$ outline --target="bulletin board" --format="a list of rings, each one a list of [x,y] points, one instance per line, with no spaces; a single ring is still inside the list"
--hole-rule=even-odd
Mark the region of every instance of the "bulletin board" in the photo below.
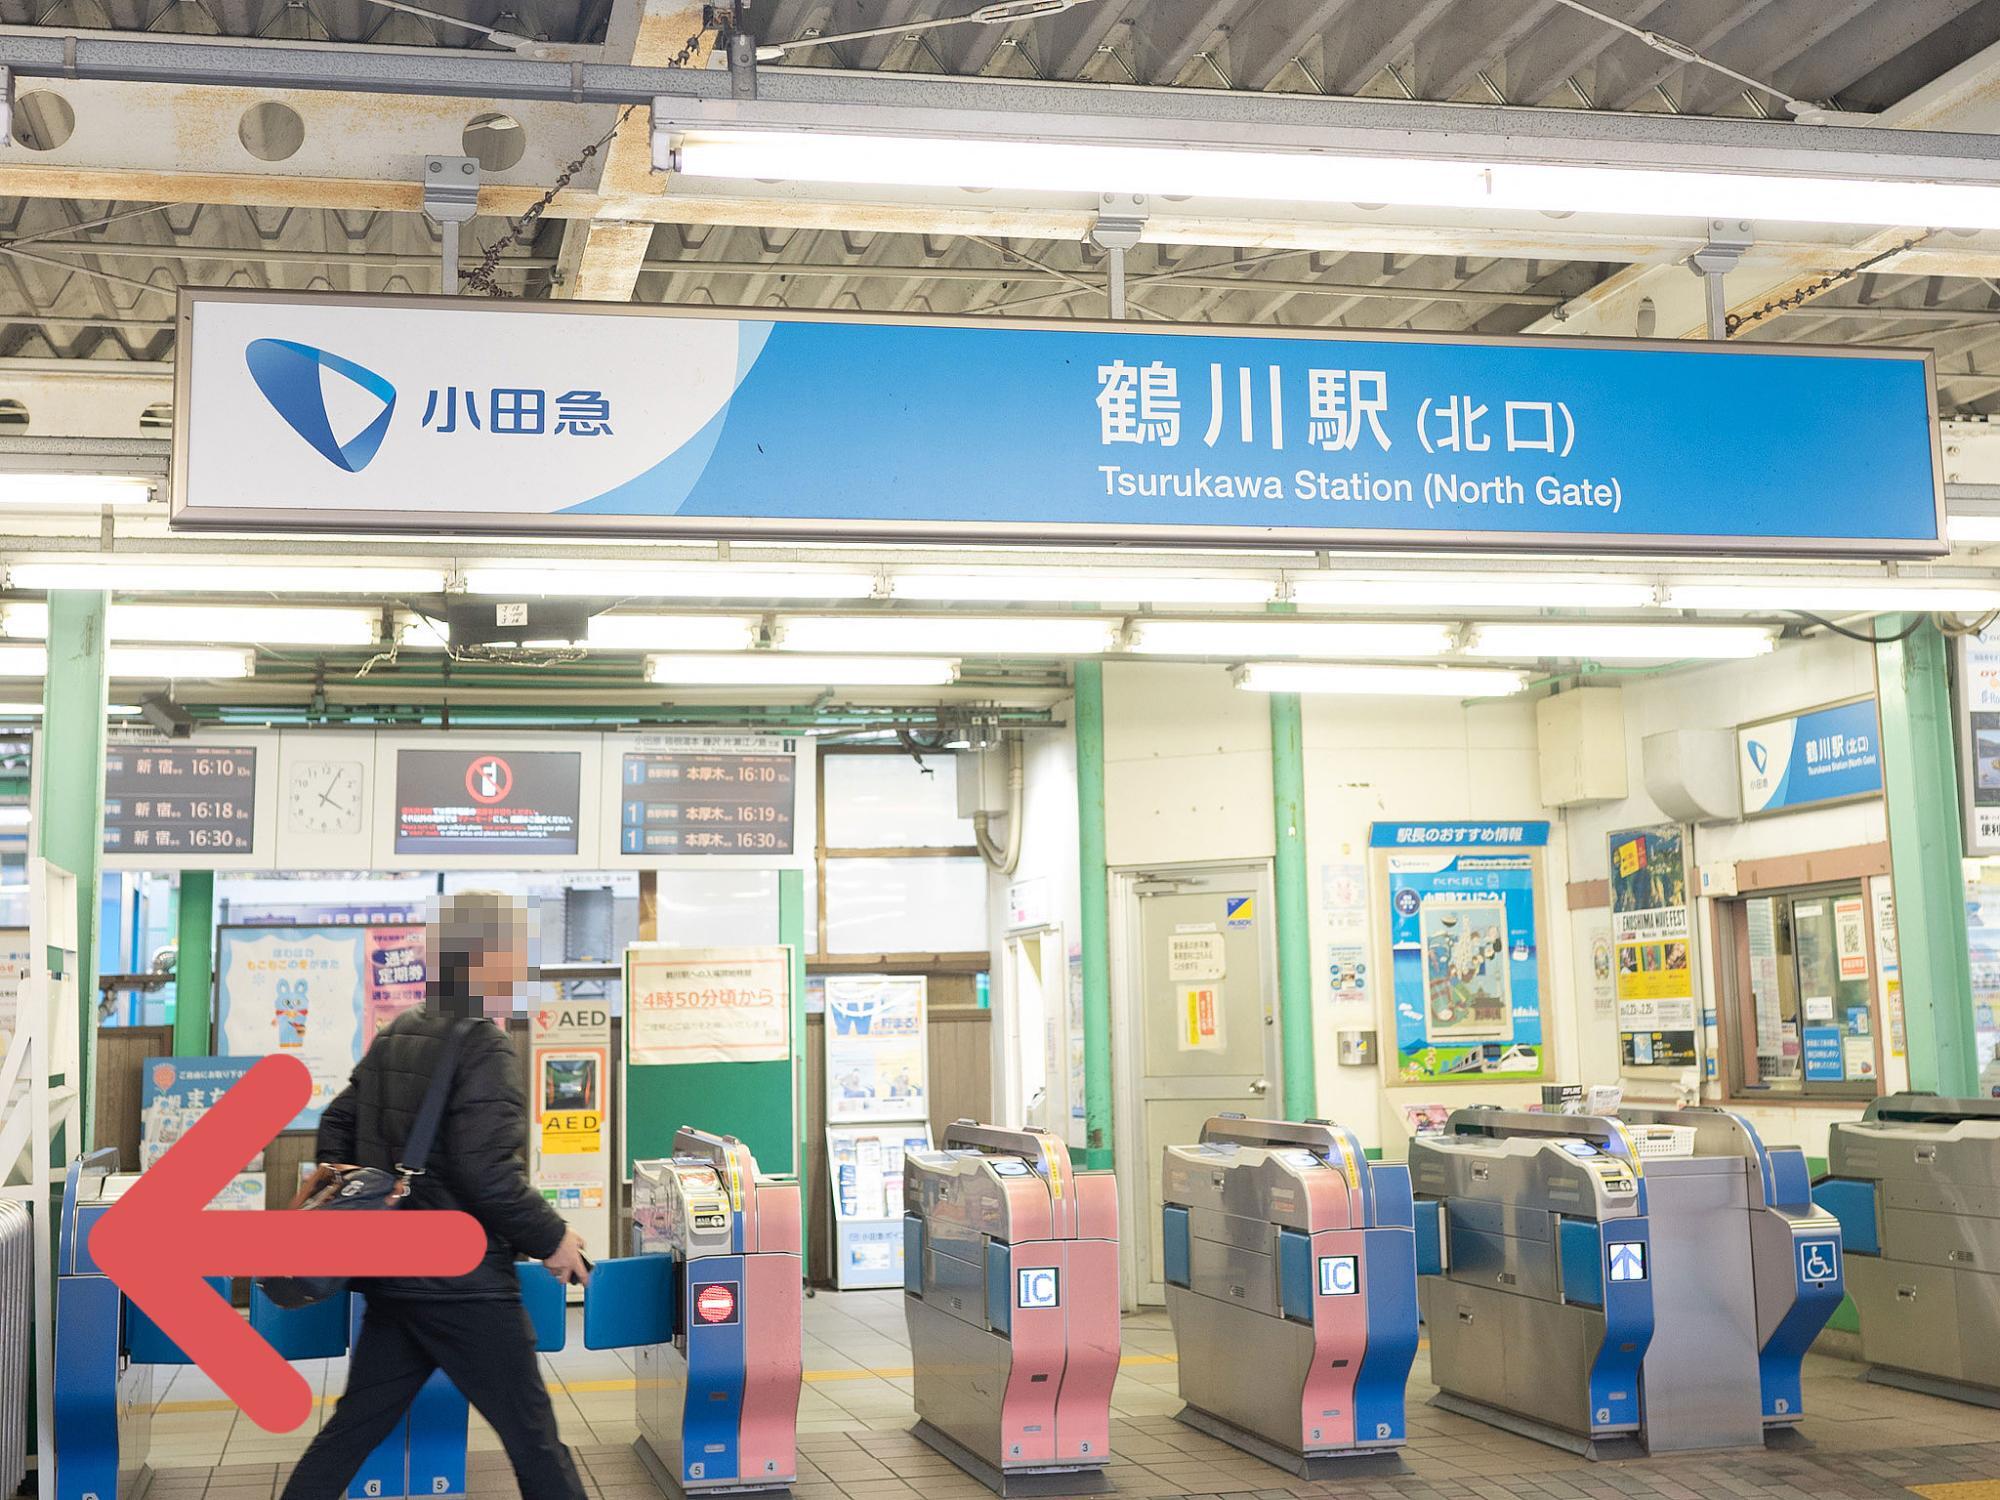
[[[623,1175],[629,1181],[633,1161],[670,1155],[675,1134],[683,1125],[734,1136],[750,1148],[761,1175],[796,1175],[798,1167],[797,1067],[793,952],[789,946],[715,950],[642,942],[625,951],[625,1020],[621,1030]],[[711,1002],[724,991],[748,985],[776,984],[776,1014],[720,1024],[698,1012],[719,1008]],[[687,1055],[701,1060],[670,1062],[634,1060],[666,1055],[674,1032],[692,1033]],[[689,1015],[692,1024],[682,1028],[672,1019],[644,1021],[649,1007],[657,1017]],[[783,1055],[771,1055],[776,1021],[783,1023]],[[699,993],[703,1004],[681,1003]],[[748,1060],[730,1060],[732,1050]]]

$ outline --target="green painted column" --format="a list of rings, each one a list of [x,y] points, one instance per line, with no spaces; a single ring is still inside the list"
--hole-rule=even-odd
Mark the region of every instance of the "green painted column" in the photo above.
[[[1081,964],[1086,1138],[1082,1165],[1089,1169],[1109,1169],[1113,1164],[1113,1083],[1108,934],[1109,894],[1105,825],[1104,723],[1102,663],[1079,660],[1074,666],[1074,729],[1077,771]]]
[[[787,869],[779,872],[779,938],[791,951],[793,1100],[795,1113],[794,1174],[799,1184],[805,1222],[810,1225],[815,1204],[808,1194],[807,1169],[811,1159],[807,1141],[806,1060],[806,919],[803,869]],[[808,1233],[801,1236],[802,1275],[810,1282]]]
[[[1275,836],[1275,886],[1280,1032],[1282,1052],[1282,1106],[1286,1119],[1303,1120],[1316,1114],[1316,1074],[1313,1020],[1307,860],[1304,833],[1304,779],[1301,702],[1297,693],[1269,694]]]
[[[81,1116],[81,1140],[64,1142],[71,1156],[94,1140],[94,1076],[99,893],[104,813],[103,797],[107,687],[105,631],[108,595],[93,591],[54,591],[48,599],[47,660],[41,746],[41,795],[36,822],[41,856],[77,877],[79,1076],[76,1080]]]
[[[1877,677],[1883,764],[1911,1087],[1957,1098],[1975,1094],[1981,1064],[1976,1052],[1962,862],[1963,849],[1945,641],[1928,620],[1906,639],[1877,646]],[[1877,635],[1896,635],[1908,624],[1908,616],[1890,616],[1876,621]]]
[[[211,1021],[214,927],[214,875],[212,871],[182,871],[178,879],[177,946],[173,1052],[178,1056],[208,1056],[211,1051]]]

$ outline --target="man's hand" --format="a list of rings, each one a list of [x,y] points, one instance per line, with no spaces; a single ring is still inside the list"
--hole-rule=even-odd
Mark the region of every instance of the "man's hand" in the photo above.
[[[587,1286],[590,1279],[590,1266],[583,1253],[586,1242],[578,1232],[572,1229],[567,1231],[561,1244],[555,1253],[543,1261],[544,1266],[562,1283]]]

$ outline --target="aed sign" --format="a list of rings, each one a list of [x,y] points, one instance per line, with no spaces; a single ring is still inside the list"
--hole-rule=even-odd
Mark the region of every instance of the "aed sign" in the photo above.
[[[1643,1281],[1647,1279],[1646,1258],[1646,1245],[1642,1242],[1614,1242],[1607,1246],[1608,1278],[1613,1283]]]
[[[172,510],[173,525],[569,531],[610,528],[656,535],[1077,541],[1750,554],[1793,550],[1881,557],[1945,553],[1931,355],[1917,350],[1764,347],[1147,324],[1098,325],[798,314],[184,288],[178,322]]]
[[[1356,1256],[1325,1256],[1318,1259],[1318,1291],[1321,1296],[1350,1296],[1358,1293],[1358,1264]]]
[[[702,1285],[695,1289],[693,1304],[696,1319],[700,1324],[710,1326],[732,1325],[740,1321],[739,1284],[734,1282],[715,1282]]]
[[[1017,1292],[1016,1305],[1023,1309],[1049,1309],[1059,1306],[1059,1270],[1053,1267],[1029,1267],[1017,1271]]]

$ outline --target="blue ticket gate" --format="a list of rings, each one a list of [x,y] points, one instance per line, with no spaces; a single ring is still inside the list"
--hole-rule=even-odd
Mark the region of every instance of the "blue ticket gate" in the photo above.
[[[110,1147],[76,1160],[67,1173],[60,1221],[55,1291],[54,1500],[130,1500],[147,1486],[154,1367],[191,1364],[182,1351],[95,1266],[88,1253],[89,1230],[135,1177],[117,1173],[117,1151]],[[440,1371],[423,1388],[403,1424],[371,1454],[348,1492],[352,1500],[462,1494],[466,1486],[467,1402]],[[298,1311],[281,1310],[253,1286],[250,1324],[289,1361],[345,1356],[359,1323],[360,1301],[346,1294]],[[540,1352],[558,1352],[566,1337],[564,1290],[540,1264],[522,1263],[517,1270]],[[210,1284],[226,1296],[228,1282],[215,1278]]]

